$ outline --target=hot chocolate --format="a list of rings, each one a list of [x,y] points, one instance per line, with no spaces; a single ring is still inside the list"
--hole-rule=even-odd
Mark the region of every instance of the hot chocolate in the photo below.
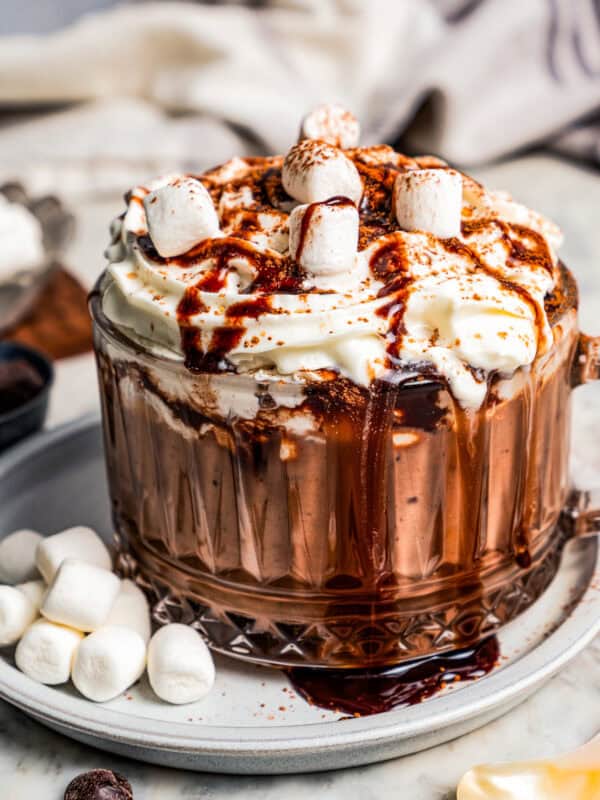
[[[355,148],[356,121],[339,113],[321,113],[304,122],[302,138],[285,157],[237,159],[201,175],[168,176],[129,193],[126,213],[114,223],[109,267],[91,300],[103,404],[106,451],[115,524],[122,544],[121,566],[153,595],[155,620],[195,624],[218,650],[264,663],[339,667],[380,666],[475,643],[523,610],[538,597],[556,572],[562,536],[556,524],[566,498],[571,372],[577,340],[575,283],[556,255],[561,235],[551,222],[431,157],[409,158],[386,146]]]

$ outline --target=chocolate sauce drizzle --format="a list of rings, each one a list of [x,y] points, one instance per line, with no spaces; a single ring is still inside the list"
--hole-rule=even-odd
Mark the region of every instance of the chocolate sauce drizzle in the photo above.
[[[246,329],[243,323],[243,318],[256,318],[264,313],[274,313],[270,296],[276,292],[299,293],[303,277],[297,265],[291,259],[260,251],[247,242],[229,237],[204,241],[184,255],[172,258],[161,258],[154,249],[149,237],[141,237],[140,246],[146,255],[165,264],[188,267],[200,260],[214,259],[214,267],[203,274],[195,284],[187,288],[177,308],[177,315],[186,367],[192,371],[218,372],[235,370],[226,355],[239,345]],[[203,350],[201,332],[193,325],[192,318],[207,309],[200,296],[200,292],[217,293],[224,290],[232,259],[243,257],[254,271],[257,277],[242,293],[254,296],[227,307],[225,314],[228,322],[214,330],[208,348]]]
[[[291,200],[283,188],[281,177],[281,158],[258,158],[246,159],[248,170],[243,176],[224,184],[216,183],[209,174],[194,176],[203,182],[217,206],[224,190],[237,191],[248,187],[256,200],[251,209],[235,209],[241,234],[203,241],[185,254],[171,258],[160,258],[147,234],[137,237],[137,245],[146,257],[156,263],[188,269],[202,261],[211,260],[214,266],[200,277],[194,286],[188,287],[177,309],[177,315],[186,365],[192,370],[213,371],[234,370],[226,355],[239,344],[245,332],[243,317],[256,318],[263,313],[274,313],[268,297],[273,294],[300,294],[306,277],[298,262],[305,245],[310,222],[320,206],[353,204],[350,199],[340,196],[309,205],[303,217],[296,259],[275,253],[262,251],[242,237],[259,229],[258,216],[260,212],[288,207]],[[419,167],[446,169],[447,165],[434,159],[401,157],[398,163],[392,160],[400,157],[391,151],[388,161],[382,148],[382,163],[366,163],[360,149],[348,152],[360,174],[364,188],[359,210],[359,250],[363,250],[376,240],[398,230],[393,207],[393,185],[398,172]],[[369,261],[372,274],[385,284],[378,296],[391,298],[377,313],[390,321],[387,350],[392,368],[398,364],[404,327],[403,319],[411,284],[407,252],[401,237],[382,242]],[[220,293],[225,288],[232,261],[241,258],[246,261],[255,277],[243,293],[257,296],[256,300],[238,304],[227,310],[224,325],[216,329],[204,352],[200,334],[193,329],[192,317],[205,310],[198,292]],[[465,240],[492,224],[501,230],[509,267],[525,264],[552,272],[553,266],[548,246],[543,236],[531,228],[495,219],[463,220],[462,233]],[[505,290],[519,294],[534,312],[539,336],[545,324],[543,311],[527,289],[501,275],[481,259],[473,248],[463,241],[455,239],[439,240],[448,253],[468,259],[476,270],[481,270],[494,277]],[[141,203],[141,198],[129,198]]]
[[[172,266],[188,269],[205,260],[213,260],[214,266],[203,275],[192,288],[208,292],[217,293],[225,288],[226,279],[234,259],[243,258],[256,275],[255,280],[241,293],[248,294],[261,293],[265,294],[284,293],[296,294],[300,292],[304,275],[297,264],[290,258],[269,252],[262,251],[243,239],[231,237],[204,240],[184,254],[173,257],[160,257],[148,235],[138,237],[138,244],[145,257],[159,265]]]
[[[398,358],[402,337],[405,332],[404,315],[411,284],[411,278],[408,272],[408,260],[405,246],[401,239],[395,239],[385,243],[374,252],[370,260],[370,269],[379,280],[386,281],[377,297],[390,297],[389,301],[377,309],[376,314],[388,320],[389,326],[387,353],[393,359]]]
[[[551,257],[546,242],[537,232],[522,226],[510,226],[500,220],[492,220],[491,224],[495,224],[502,232],[502,238],[509,251],[507,263],[511,267],[525,263],[531,266],[540,266],[552,275],[553,270]],[[495,279],[505,290],[519,295],[532,310],[535,318],[538,341],[545,322],[543,311],[530,292],[524,287],[514,281],[509,280],[481,259],[473,249],[456,238],[442,240],[448,253],[457,253],[470,259],[474,267],[484,272]],[[531,236],[535,246],[531,249],[525,248],[523,244],[511,236],[511,228],[523,235]],[[462,229],[465,238],[469,238],[481,226],[477,223],[463,223]],[[489,219],[485,225],[490,224]]]
[[[489,674],[498,663],[500,652],[497,638],[492,636],[470,647],[381,669],[347,670],[292,668],[287,671],[292,686],[308,702],[312,705],[352,716],[365,716],[389,711],[395,708],[417,704],[454,683],[474,680]]]
[[[377,315],[390,319],[387,352],[394,359],[398,360],[402,337],[405,332],[403,318],[410,289],[411,281],[408,271],[408,258],[403,240],[397,237],[382,244],[373,254],[370,261],[370,269],[375,276],[386,283],[377,297],[392,296],[391,301],[377,310]],[[502,239],[508,251],[507,265],[512,266],[526,264],[544,269],[552,274],[553,267],[548,245],[540,234],[524,226],[509,225],[499,220],[488,220],[463,222],[462,231],[466,239],[477,231],[492,224],[497,225],[502,232]],[[544,312],[529,291],[519,284],[506,278],[480,258],[476,251],[458,238],[439,239],[447,253],[456,255],[471,262],[473,269],[482,271],[495,279],[505,291],[518,294],[533,311],[538,338],[545,326]],[[521,240],[515,238],[513,233],[532,241],[532,248],[527,248]]]

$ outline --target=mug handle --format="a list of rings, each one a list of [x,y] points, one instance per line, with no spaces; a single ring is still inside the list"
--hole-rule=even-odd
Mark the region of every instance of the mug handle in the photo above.
[[[600,490],[581,490],[573,489],[570,494],[563,515],[568,530],[574,536],[586,536],[600,533]],[[590,336],[580,333],[572,368],[571,383],[573,388],[600,379],[600,336]]]

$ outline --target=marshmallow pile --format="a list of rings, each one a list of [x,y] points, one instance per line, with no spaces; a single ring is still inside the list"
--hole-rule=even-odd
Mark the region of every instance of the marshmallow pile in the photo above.
[[[357,282],[356,267],[359,224],[358,206],[363,194],[363,184],[357,168],[343,150],[358,145],[359,126],[355,117],[340,106],[319,106],[303,120],[299,142],[287,153],[282,170],[283,187],[293,200],[300,203],[293,210],[289,220],[289,253],[305,271],[310,283],[321,289],[328,289],[342,277],[350,285]],[[162,258],[172,258],[188,252],[195,246],[208,239],[223,237],[218,215],[210,194],[200,181],[191,177],[176,176],[156,186],[142,198],[146,226],[155,249]],[[347,203],[331,203],[332,198],[347,199]],[[135,228],[144,224],[136,217]],[[134,213],[139,216],[139,204],[135,205]]]
[[[288,226],[289,254],[303,269],[307,277],[307,284],[321,290],[341,289],[347,291],[360,283],[364,276],[358,256],[359,213],[364,187],[357,167],[346,151],[358,147],[360,131],[359,123],[351,113],[338,105],[322,105],[313,110],[303,119],[298,142],[288,152],[283,162],[281,175],[283,187],[292,200]],[[127,213],[124,228],[139,232],[147,231],[158,254],[167,259],[183,255],[206,240],[224,237],[217,209],[208,190],[200,180],[189,176],[167,176],[137,196]],[[407,231],[427,231],[445,239],[460,235],[463,187],[461,174],[451,169],[411,169],[398,174],[394,187],[394,211],[400,229]],[[112,261],[119,261],[123,256],[121,248],[113,259],[110,248],[107,254]]]
[[[152,636],[150,610],[146,596],[131,580],[120,580],[113,571],[110,553],[99,536],[89,527],[75,527],[46,538],[31,530],[18,530],[0,541],[0,640],[0,647],[16,646],[15,661],[18,668],[33,680],[48,685],[64,684],[70,680],[85,698],[103,703],[117,697],[138,681],[147,668],[150,685],[160,699],[175,704],[196,702],[206,696],[214,685],[215,671],[211,654],[200,635],[189,627],[177,624],[168,625]]]

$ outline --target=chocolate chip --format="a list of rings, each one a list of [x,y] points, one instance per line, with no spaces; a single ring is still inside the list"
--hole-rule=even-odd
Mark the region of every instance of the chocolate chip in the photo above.
[[[133,795],[131,786],[126,778],[110,770],[98,769],[80,775],[74,778],[65,791],[64,800],[133,800]]]

